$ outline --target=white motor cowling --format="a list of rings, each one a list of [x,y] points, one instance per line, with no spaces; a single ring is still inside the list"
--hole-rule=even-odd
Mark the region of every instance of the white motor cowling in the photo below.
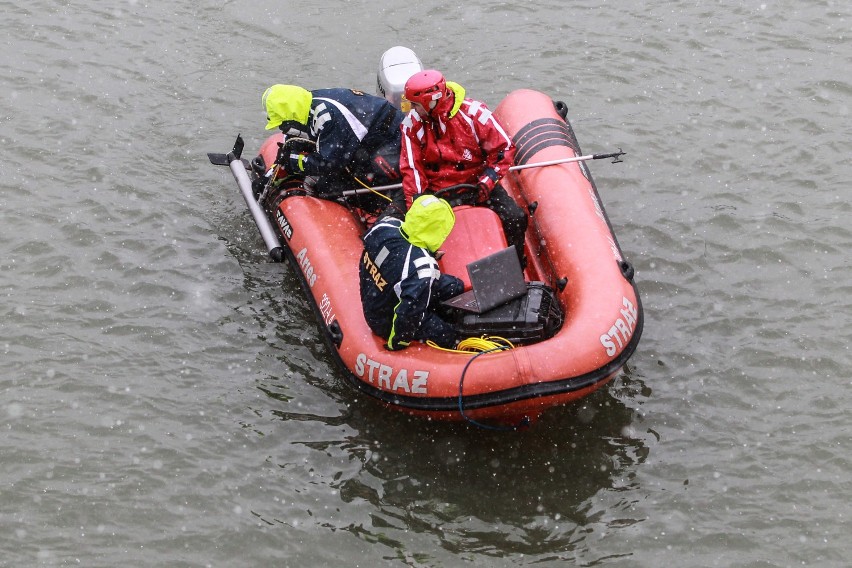
[[[383,97],[405,113],[409,111],[411,107],[409,102],[404,98],[404,87],[407,80],[417,72],[423,70],[423,65],[417,56],[411,49],[400,46],[396,46],[387,50],[381,57],[377,80],[377,94]]]

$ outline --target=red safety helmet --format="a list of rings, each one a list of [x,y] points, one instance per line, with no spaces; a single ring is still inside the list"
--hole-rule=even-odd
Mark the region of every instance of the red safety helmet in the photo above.
[[[436,70],[425,70],[416,73],[407,80],[404,90],[405,98],[412,103],[417,103],[423,106],[427,111],[431,111],[437,104],[438,100],[446,96],[447,92],[446,82],[442,74]]]

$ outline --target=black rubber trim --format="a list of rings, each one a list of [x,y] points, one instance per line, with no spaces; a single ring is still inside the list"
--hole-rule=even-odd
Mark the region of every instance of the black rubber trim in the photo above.
[[[575,154],[579,154],[579,149],[573,136],[569,125],[562,120],[551,118],[545,118],[532,121],[519,130],[513,138],[513,143],[515,147],[515,165],[523,165],[527,163],[539,152],[545,148],[553,146],[560,146],[567,147],[573,150]]]

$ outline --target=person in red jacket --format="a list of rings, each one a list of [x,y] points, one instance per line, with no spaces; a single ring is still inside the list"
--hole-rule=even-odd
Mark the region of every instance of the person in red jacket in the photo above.
[[[465,97],[465,89],[456,83],[446,81],[442,74],[435,70],[425,70],[416,73],[405,83],[404,94],[413,107],[401,125],[402,138],[400,158],[400,170],[407,207],[421,192],[433,192],[457,184],[475,184],[478,189],[471,189],[461,200],[466,203],[486,206],[496,212],[501,220],[508,243],[515,246],[523,266],[524,262],[524,237],[528,222],[527,215],[498,182],[509,171],[514,155],[512,141],[484,103]]]

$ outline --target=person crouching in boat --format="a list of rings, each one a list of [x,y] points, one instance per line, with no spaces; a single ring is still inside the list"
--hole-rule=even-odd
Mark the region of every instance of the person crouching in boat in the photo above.
[[[306,138],[316,143],[315,151],[308,153],[294,152],[285,157],[284,168],[288,173],[319,178],[314,191],[318,197],[338,197],[341,191],[362,187],[395,184],[400,181],[399,166],[400,144],[399,130],[404,114],[385,99],[353,89],[333,88],[309,91],[299,86],[276,84],[265,90],[262,97],[263,106],[267,114],[267,130],[278,128],[288,137]],[[388,204],[388,198],[370,193],[358,206],[367,209],[380,209]],[[400,213],[404,211],[404,198],[401,191],[391,191],[391,199]]]
[[[454,226],[455,218],[452,208],[447,201],[431,195],[423,195],[414,200],[403,221],[397,218],[387,217],[377,222],[365,236],[359,271],[361,300],[365,319],[373,332],[386,340],[386,347],[391,350],[404,349],[414,340],[424,341],[431,340],[441,347],[452,348],[457,342],[455,329],[436,313],[440,302],[460,294],[465,286],[457,277],[439,272],[435,254]]]
[[[514,148],[510,138],[484,103],[465,97],[465,89],[456,83],[447,81],[438,70],[424,70],[414,74],[405,84],[404,93],[412,108],[402,123],[402,143],[400,165],[403,187],[407,204],[411,204],[413,198],[426,191],[434,192],[446,187],[459,184],[470,184],[478,187],[462,196],[462,202],[489,207],[500,217],[508,243],[515,247],[524,266],[524,238],[528,220],[524,211],[498,182],[508,172],[514,157]]]

